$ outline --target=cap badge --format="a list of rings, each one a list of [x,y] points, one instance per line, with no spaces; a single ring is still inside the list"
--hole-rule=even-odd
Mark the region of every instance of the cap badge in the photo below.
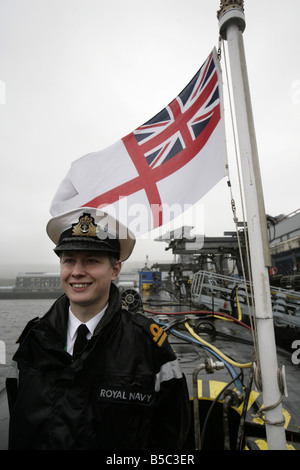
[[[90,214],[85,213],[79,218],[79,222],[77,224],[73,224],[73,228],[72,235],[75,236],[97,236],[97,226],[94,222],[94,220],[90,215]]]

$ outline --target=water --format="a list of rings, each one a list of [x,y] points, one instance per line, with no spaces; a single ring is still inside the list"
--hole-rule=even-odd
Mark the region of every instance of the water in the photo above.
[[[54,303],[55,299],[26,299],[4,300],[0,300],[0,340],[5,344],[5,362],[3,365],[3,359],[2,348],[0,355],[0,392],[4,387],[6,378],[9,373],[11,361],[13,355],[17,349],[18,345],[15,343],[28,321],[35,317],[41,317],[47,312],[50,306]],[[0,343],[0,348],[4,344]]]
[[[18,347],[16,341],[26,325],[28,321],[36,317],[42,317],[48,310],[55,301],[55,299],[14,299],[10,300],[0,299],[0,393],[5,385],[5,380],[10,370],[11,359]],[[124,289],[132,287],[126,284],[131,283],[133,286],[134,281],[138,286],[138,274],[124,272],[119,275],[119,282]],[[5,358],[3,358],[4,353],[3,346],[5,346]]]

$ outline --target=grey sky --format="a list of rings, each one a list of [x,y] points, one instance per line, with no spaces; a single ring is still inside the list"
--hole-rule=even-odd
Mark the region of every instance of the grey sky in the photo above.
[[[49,207],[58,186],[68,170],[72,161],[88,153],[102,149],[118,140],[149,119],[170,102],[184,87],[202,64],[213,47],[218,45],[218,24],[216,13],[219,7],[219,0],[154,0],[150,2],[134,0],[0,0],[0,176],[1,260],[2,264],[32,262],[40,264],[56,262],[52,244],[44,230],[50,216]],[[244,37],[264,191],[266,211],[272,215],[287,214],[299,208],[300,141],[299,137],[300,109],[299,20],[300,0],[245,0],[246,27]],[[214,236],[233,229],[229,194],[225,178],[203,198],[205,235]],[[151,262],[166,257],[164,244],[139,240],[133,260],[143,259],[148,253]],[[232,147],[229,142],[229,160],[233,178],[235,174]],[[234,184],[234,193],[238,200],[238,187]],[[223,77],[226,68],[222,59]]]

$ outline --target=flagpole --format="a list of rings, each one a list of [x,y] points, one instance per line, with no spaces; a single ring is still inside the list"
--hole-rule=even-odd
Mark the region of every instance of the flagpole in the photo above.
[[[282,387],[279,383],[280,372],[278,369],[273,317],[268,270],[270,263],[263,195],[258,158],[247,72],[246,62],[243,43],[243,33],[246,25],[242,0],[232,1],[222,0],[218,14],[220,35],[222,39],[227,40],[230,63],[231,77],[239,145],[247,219],[255,308],[258,350],[258,375],[260,379],[265,413],[265,424],[268,446],[268,450],[286,450],[286,444],[283,413],[281,403],[283,394]]]

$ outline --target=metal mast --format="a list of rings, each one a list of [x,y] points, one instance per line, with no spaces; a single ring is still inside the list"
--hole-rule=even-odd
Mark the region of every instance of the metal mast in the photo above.
[[[246,209],[254,295],[258,350],[258,375],[261,380],[261,387],[264,403],[265,423],[268,446],[268,450],[286,450],[286,444],[283,413],[281,403],[283,396],[282,387],[279,383],[280,372],[278,368],[273,318],[268,271],[270,264],[265,212],[255,133],[243,40],[243,34],[246,25],[244,11],[244,1],[221,0],[220,9],[217,15],[219,22],[219,29],[221,38],[227,40],[237,129]]]

